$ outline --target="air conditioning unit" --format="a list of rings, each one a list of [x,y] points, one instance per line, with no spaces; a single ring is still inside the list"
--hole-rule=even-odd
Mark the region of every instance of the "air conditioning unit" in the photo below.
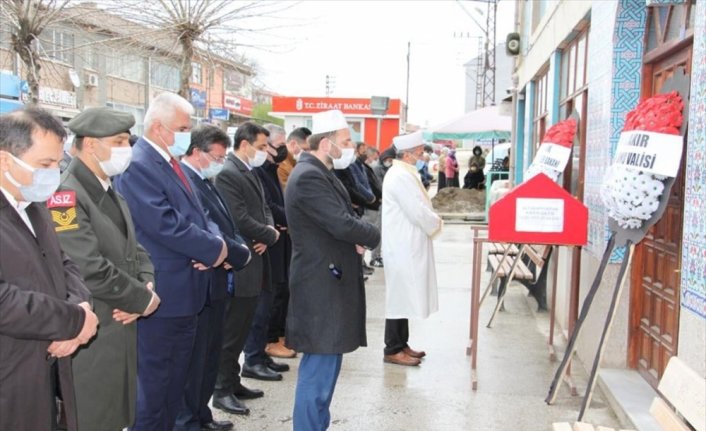
[[[94,87],[98,86],[99,81],[99,77],[97,74],[93,73],[88,73],[87,75],[87,79],[86,86],[89,87]]]

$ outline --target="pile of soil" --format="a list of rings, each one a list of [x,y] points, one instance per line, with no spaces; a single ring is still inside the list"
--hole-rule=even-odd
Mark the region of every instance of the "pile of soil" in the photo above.
[[[485,211],[485,190],[471,190],[452,187],[448,187],[439,191],[432,199],[433,206],[436,211],[440,213],[477,213]]]

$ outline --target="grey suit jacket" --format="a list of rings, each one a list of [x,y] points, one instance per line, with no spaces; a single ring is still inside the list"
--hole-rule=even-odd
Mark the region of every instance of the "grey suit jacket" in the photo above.
[[[269,256],[267,252],[259,256],[251,247],[256,243],[263,243],[270,247],[276,242],[276,232],[267,226],[274,226],[274,220],[265,200],[263,188],[257,176],[239,159],[232,152],[227,158],[223,169],[216,179],[216,187],[227,204],[241,235],[251,249],[252,259],[250,264],[236,274],[237,289],[234,296],[251,297],[258,296],[262,288],[269,289],[271,285]]]

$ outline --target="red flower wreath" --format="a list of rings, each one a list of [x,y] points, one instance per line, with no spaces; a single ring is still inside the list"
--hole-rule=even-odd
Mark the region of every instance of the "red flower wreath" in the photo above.
[[[552,126],[545,134],[542,140],[542,143],[552,143],[564,146],[565,147],[571,148],[573,144],[573,140],[576,133],[577,125],[577,121],[571,117],[570,119],[564,120]]]
[[[639,130],[660,133],[676,135],[680,135],[680,130],[683,120],[682,112],[684,104],[680,95],[675,90],[673,92],[655,95],[639,103],[636,108],[629,112],[626,116],[625,124],[623,131]]]

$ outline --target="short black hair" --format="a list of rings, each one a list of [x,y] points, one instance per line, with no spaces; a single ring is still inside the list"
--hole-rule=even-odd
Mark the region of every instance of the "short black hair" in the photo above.
[[[300,143],[304,143],[312,134],[311,130],[305,127],[300,127],[295,129],[291,132],[287,138],[287,141],[294,139]]]
[[[35,131],[40,130],[53,134],[60,138],[62,141],[66,139],[67,133],[60,120],[46,110],[31,106],[26,106],[21,109],[7,114],[0,115],[0,149],[19,157],[33,145],[32,136]]]
[[[256,124],[252,122],[247,122],[238,126],[234,139],[234,149],[238,150],[240,147],[243,140],[247,141],[251,144],[257,140],[257,135],[264,134],[265,136],[269,136],[269,132],[261,126]]]
[[[367,145],[365,142],[357,142],[356,145],[356,152],[360,150],[360,148]]]
[[[191,143],[185,155],[192,155],[195,148],[197,148],[204,152],[210,152],[210,145],[222,145],[226,150],[231,147],[232,143],[228,134],[218,127],[213,125],[199,125],[191,131]]]

